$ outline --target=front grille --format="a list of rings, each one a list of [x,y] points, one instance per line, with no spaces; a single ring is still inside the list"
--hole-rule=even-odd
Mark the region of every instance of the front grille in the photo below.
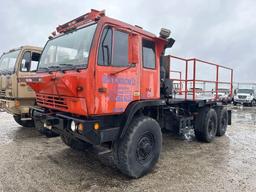
[[[0,90],[0,97],[5,97],[6,95],[6,90]]]
[[[36,101],[38,105],[47,106],[45,107],[60,109],[68,109],[67,102],[66,104],[65,98],[64,98],[57,96],[48,95],[42,94],[37,94],[36,97]]]
[[[248,96],[239,95],[238,98],[241,99],[246,99],[247,97]]]

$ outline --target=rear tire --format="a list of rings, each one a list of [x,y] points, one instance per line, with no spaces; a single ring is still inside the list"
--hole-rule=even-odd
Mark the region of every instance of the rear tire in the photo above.
[[[92,144],[88,143],[78,139],[72,138],[71,136],[67,135],[61,135],[61,138],[64,143],[71,148],[75,150],[82,151],[83,151],[92,147]]]
[[[34,121],[33,120],[29,120],[23,121],[21,120],[21,116],[19,115],[14,115],[14,117],[13,115],[14,119],[16,122],[17,123],[22,126],[25,127],[31,128],[34,127]]]
[[[221,136],[225,135],[227,129],[228,123],[228,112],[226,108],[221,108],[223,109],[217,110],[218,114],[218,122],[216,136]]]
[[[211,108],[203,108],[203,109],[199,111],[199,115],[196,117],[195,126],[195,135],[197,139],[197,140],[209,143],[213,141],[216,135],[217,129],[217,115],[215,110]]]
[[[142,116],[137,118],[133,120],[128,129],[124,137],[122,138],[114,144],[114,157],[115,163],[118,169],[123,173],[128,176],[133,178],[137,178],[141,177],[149,172],[154,166],[157,162],[159,158],[162,145],[162,136],[161,129],[157,121],[149,117]]]

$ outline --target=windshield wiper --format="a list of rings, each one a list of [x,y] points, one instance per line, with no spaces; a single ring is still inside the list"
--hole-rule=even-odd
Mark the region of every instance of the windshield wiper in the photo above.
[[[48,69],[59,69],[61,67],[57,65],[52,65],[54,66],[49,66]]]
[[[54,71],[58,71],[62,69],[61,68],[59,65],[52,65],[54,66],[49,66],[48,68],[50,73]]]
[[[59,70],[60,68],[60,66],[54,65],[55,66],[43,67],[39,67],[37,71],[40,72],[51,72],[55,70]]]
[[[58,65],[62,66],[74,69],[77,68],[72,64],[60,64]]]
[[[129,64],[127,67],[121,70],[111,73],[111,75],[115,75],[122,72],[127,70],[131,68],[137,66],[134,64]]]
[[[87,67],[83,64],[79,65],[69,64],[60,64],[58,65],[66,67],[61,69],[63,70],[63,71],[71,69],[71,70],[75,70],[79,71],[79,70]]]
[[[44,67],[39,67],[38,70],[39,72],[43,71],[47,71],[48,73],[49,69],[50,68]]]

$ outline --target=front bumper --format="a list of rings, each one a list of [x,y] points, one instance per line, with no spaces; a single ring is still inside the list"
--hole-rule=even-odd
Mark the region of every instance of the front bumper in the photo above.
[[[83,118],[72,117],[72,116],[61,113],[53,113],[55,114],[48,113],[42,110],[33,108],[32,111],[33,117],[35,121],[35,127],[44,125],[43,126],[61,135],[68,135],[75,138],[85,141],[92,144],[97,145],[107,142],[116,140],[119,134],[120,127],[110,127],[106,128],[102,127],[100,129],[96,130],[94,128],[94,124],[96,123],[100,123],[98,124],[103,125],[103,121],[102,123],[100,119],[90,119],[90,120]],[[71,121],[75,121],[77,123],[82,123],[84,128],[85,129],[81,132],[76,131],[72,131],[70,127]]]
[[[228,97],[220,97],[220,100],[225,103],[230,103],[232,100],[232,98]]]
[[[234,99],[235,104],[236,103],[245,104],[249,104],[253,101],[252,100],[242,99]]]
[[[16,100],[0,99],[0,105],[3,110],[11,114],[17,114],[15,115],[25,114],[29,114],[29,106],[22,105],[18,104]]]

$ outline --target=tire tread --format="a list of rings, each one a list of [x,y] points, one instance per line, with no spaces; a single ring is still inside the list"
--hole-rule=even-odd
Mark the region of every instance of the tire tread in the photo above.
[[[117,167],[121,172],[133,178],[137,178],[140,177],[145,174],[144,172],[142,175],[136,175],[129,166],[128,160],[129,156],[128,151],[129,145],[131,145],[132,139],[136,133],[136,130],[146,121],[152,121],[158,123],[153,119],[149,117],[141,116],[133,120],[133,121],[130,125],[125,135],[121,140],[121,141],[116,143],[114,147],[114,160]]]

